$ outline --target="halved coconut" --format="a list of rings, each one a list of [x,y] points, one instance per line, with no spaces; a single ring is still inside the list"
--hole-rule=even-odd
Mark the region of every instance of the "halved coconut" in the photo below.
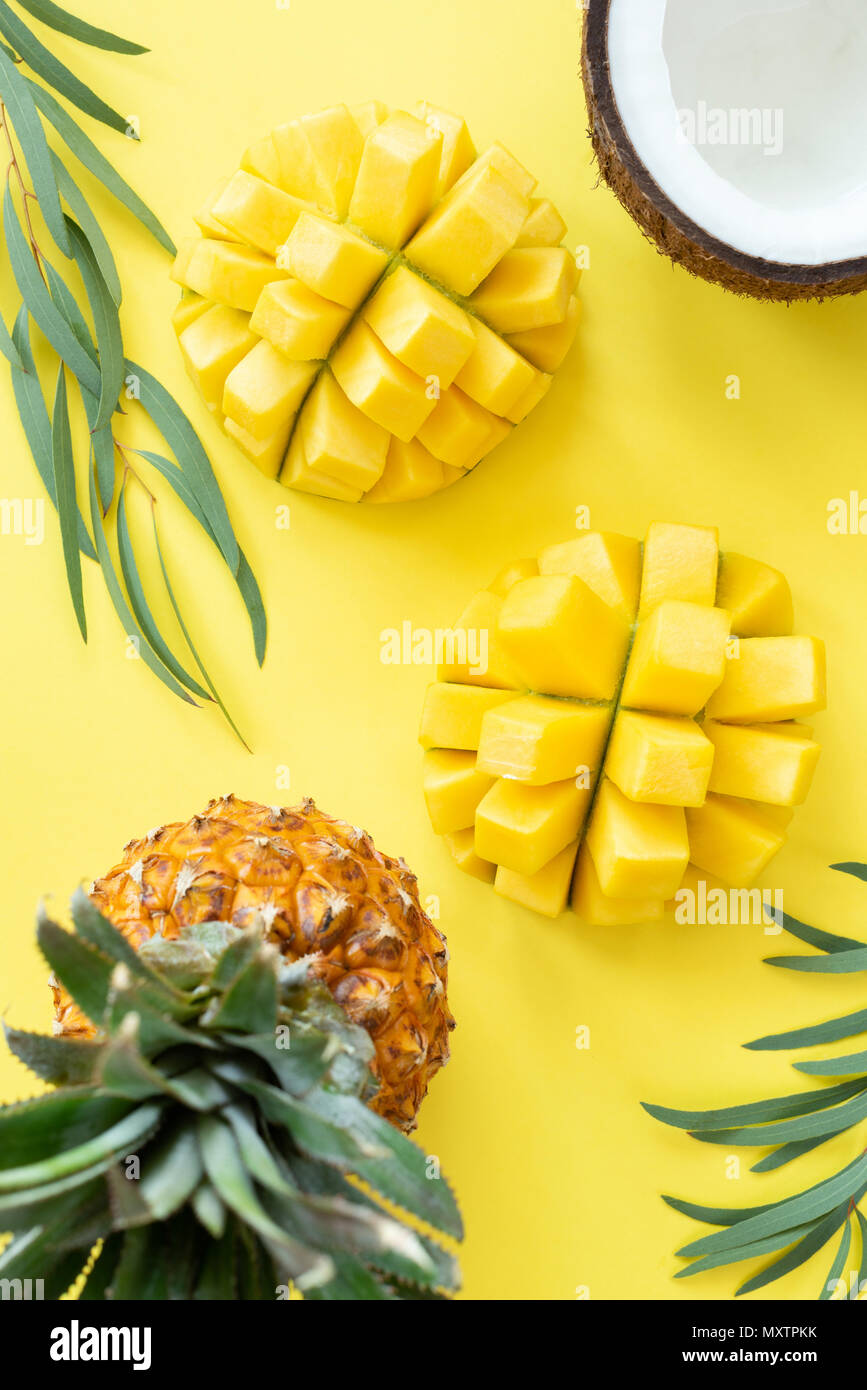
[[[583,71],[593,142],[603,177],[658,249],[697,275],[740,293],[786,301],[857,292],[867,287],[867,29],[864,0],[585,0]]]

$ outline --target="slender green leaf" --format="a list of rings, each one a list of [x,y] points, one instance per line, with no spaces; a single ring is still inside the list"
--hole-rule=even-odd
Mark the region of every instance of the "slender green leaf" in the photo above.
[[[815,1224],[792,1249],[743,1284],[736,1292],[737,1297],[766,1286],[801,1266],[831,1239],[845,1217],[845,1205],[832,1212],[822,1221]]]
[[[125,118],[99,98],[44,46],[3,0],[0,0],[0,31],[26,64],[49,85],[85,113],[121,133],[126,133],[127,125]]]
[[[11,190],[7,185],[3,208],[7,252],[15,280],[31,315],[55,350],[86,388],[98,396],[100,389],[100,370],[87,354],[66,318],[54,302],[43,280],[25,237],[15,208]]]
[[[137,380],[141,404],[169,445],[181,470],[185,474],[214,535],[219,548],[233,574],[237,573],[239,562],[239,549],[218,484],[209,459],[191,423],[175,400],[152,375],[132,361],[126,360],[126,371]]]
[[[765,963],[778,967],[806,973],[834,974],[855,973],[867,970],[867,946],[861,944],[857,950],[839,950],[832,954],[816,956],[780,956],[765,958]]]
[[[705,1143],[739,1146],[764,1146],[786,1141],[798,1141],[824,1135],[836,1134],[867,1118],[867,1080],[859,1079],[860,1093],[846,1103],[833,1106],[828,1110],[761,1125],[701,1131],[693,1136]]]
[[[691,1203],[663,1193],[662,1199],[665,1203],[678,1212],[707,1224],[726,1226],[730,1226],[754,1216],[773,1210],[777,1203],[772,1203],[743,1208],[717,1208]]]
[[[61,208],[57,184],[50,154],[41,122],[28,83],[5,53],[0,50],[0,96],[5,104],[8,120],[18,139],[28,169],[40,210],[51,234],[64,255],[71,256],[71,247]]]
[[[803,1235],[808,1235],[814,1228],[815,1223],[811,1222],[767,1236],[760,1240],[735,1246],[703,1256],[677,1271],[674,1277],[678,1279],[690,1278],[713,1269],[774,1252],[789,1247]]]
[[[860,1074],[867,1086],[867,1050],[820,1061],[806,1061],[793,1064],[796,1069],[807,1074],[821,1076],[835,1076]]]
[[[176,246],[163,225],[130,186],[115,170],[111,164],[75,121],[46,89],[28,79],[34,101],[78,160],[107,188],[109,192],[129,210],[170,254],[176,254]]]
[[[36,1075],[55,1086],[80,1084],[90,1082],[102,1051],[102,1045],[89,1040],[49,1036],[12,1029],[4,1023],[3,1028],[7,1044],[14,1055]]]
[[[92,433],[101,430],[110,420],[116,408],[123,383],[125,368],[122,338],[117,307],[101,271],[94,252],[80,227],[70,218],[66,218],[72,244],[73,254],[84,284],[94,321],[100,368],[100,388],[97,418],[91,425]]]
[[[55,1090],[16,1104],[0,1107],[0,1170],[32,1163],[49,1151],[60,1151],[73,1147],[111,1126],[128,1112],[129,1106],[121,1101],[101,1095],[94,1086],[81,1086]]]
[[[844,1270],[851,1243],[851,1222],[847,1214],[843,1231],[841,1242],[825,1284],[819,1296],[819,1301],[829,1301],[837,1289],[838,1283]]]
[[[730,1107],[698,1111],[679,1110],[642,1103],[643,1108],[653,1117],[671,1126],[691,1131],[715,1130],[735,1125],[754,1124],[810,1113],[849,1099],[863,1090],[865,1083],[856,1080],[823,1089],[817,1089]]]
[[[867,1219],[856,1205],[855,1212],[859,1223],[861,1242],[861,1259],[858,1276],[858,1293],[867,1292]]]
[[[10,334],[1,315],[0,318],[0,351],[10,364],[23,373],[26,369],[13,339]]]
[[[842,862],[830,865],[831,869],[851,875],[867,883],[867,864],[863,863],[862,862]]]
[[[153,519],[153,527],[155,543],[165,586],[174,612],[185,641],[208,689],[229,725],[247,751],[251,750],[227,708],[201,659],[184,620],[171,583],[159,538],[155,513]]]
[[[84,603],[80,554],[78,540],[78,512],[74,460],[68,408],[64,366],[61,362],[58,373],[52,422],[52,460],[56,501],[68,584],[74,610],[82,638],[87,642],[87,627]]]
[[[815,1046],[852,1037],[867,1031],[867,1008],[828,1022],[763,1037],[743,1045],[749,1050],[764,1051]]]
[[[122,288],[110,245],[86,199],[60,159],[54,152],[49,151],[58,188],[84,233],[89,243],[114,303],[119,306],[122,299]]]
[[[125,586],[130,605],[141,630],[159,658],[182,685],[201,698],[209,701],[212,696],[186,670],[176,658],[160,632],[149,606],[141,581],[129,531],[126,507],[126,482],[120,492],[117,515],[118,552]]]
[[[76,1173],[85,1168],[102,1161],[110,1155],[141,1142],[152,1134],[160,1118],[161,1106],[155,1102],[140,1106],[101,1134],[76,1147],[23,1166],[0,1171],[0,1194],[53,1181]]]
[[[806,1153],[811,1151],[829,1141],[842,1131],[834,1131],[816,1137],[790,1142],[782,1145],[764,1158],[751,1166],[751,1172],[763,1172],[772,1171],[784,1166]]]
[[[856,939],[832,934],[805,924],[776,908],[768,907],[766,912],[790,934],[819,949],[834,953],[834,952],[860,948],[864,943]]]
[[[147,48],[92,25],[54,4],[52,0],[18,0],[19,4],[35,18],[48,26],[81,42],[109,51],[130,55],[137,55],[148,52]]]
[[[52,299],[72,330],[74,335],[97,369],[100,362],[93,336],[82,311],[75,297],[63,278],[51,263],[44,256],[42,262]],[[95,411],[97,397],[83,387],[87,394],[88,399],[93,401]]]

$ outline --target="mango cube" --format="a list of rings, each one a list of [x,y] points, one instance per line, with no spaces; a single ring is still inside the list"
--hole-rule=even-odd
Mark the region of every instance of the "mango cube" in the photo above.
[[[493,778],[477,770],[475,754],[471,751],[438,748],[427,751],[424,756],[423,787],[426,805],[434,831],[440,835],[473,826],[477,805],[493,784]]]
[[[528,199],[495,167],[489,163],[477,170],[473,167],[441,200],[432,214],[405,249],[406,258],[432,278],[460,295],[469,296],[489,274],[517,238],[529,212]]]
[[[540,573],[574,575],[582,580],[607,604],[618,611],[631,623],[638,605],[641,569],[641,549],[638,541],[633,538],[612,533],[589,531],[572,540],[547,547],[539,556]]]
[[[709,718],[740,724],[796,719],[824,708],[826,695],[825,646],[819,639],[801,636],[740,638],[736,655],[727,663],[723,681],[708,702],[707,713]]]
[[[189,290],[184,289],[171,315],[171,322],[178,336],[193,322],[212,307],[209,301]]]
[[[787,635],[791,633],[794,621],[792,597],[788,582],[783,574],[762,562],[735,553],[728,552],[720,555],[716,603],[732,613],[732,632],[743,637]]]
[[[672,714],[695,715],[703,708],[726,674],[726,647],[729,635],[729,615],[722,610],[693,603],[669,600],[662,603],[639,624],[622,691],[622,704],[627,707]]]
[[[311,467],[306,459],[301,429],[296,427],[292,435],[279,477],[280,482],[285,486],[301,491],[346,502],[358,502],[363,494],[362,489],[350,485]]]
[[[176,262],[171,276],[197,293],[218,304],[248,312],[252,312],[265,286],[285,279],[285,272],[277,268],[273,260],[259,251],[244,245],[208,238],[201,238],[193,244],[185,258],[185,264]]]
[[[214,207],[231,180],[227,177],[223,177],[217,182],[194,215],[194,220],[202,232],[204,236],[220,240],[227,240],[231,241],[239,239],[220,222],[214,217]]]
[[[424,381],[390,354],[366,323],[359,319],[354,324],[333,355],[331,363],[333,372],[348,397],[371,419],[404,442],[410,442],[436,405],[435,395],[429,394]]]
[[[542,575],[521,581],[511,589],[504,600],[499,623],[500,638],[507,657],[528,687],[551,694],[601,700],[612,700],[618,685],[629,636],[628,624],[621,614],[604,603],[580,578],[563,575]]]
[[[279,184],[280,178],[280,165],[272,137],[268,135],[248,147],[241,158],[241,168],[272,184]]]
[[[537,562],[534,558],[530,557],[513,562],[502,569],[488,586],[489,590],[500,597],[504,597],[514,585],[524,579],[536,576],[539,572],[539,567]]]
[[[318,294],[348,309],[357,308],[386,267],[388,259],[387,254],[344,226],[319,215],[302,212],[297,218],[285,243],[277,254],[277,264]]]
[[[196,384],[210,410],[217,411],[221,406],[224,386],[228,374],[255,344],[256,338],[250,327],[250,315],[239,310],[221,305],[213,305],[186,327],[180,335],[179,344],[187,371]]]
[[[506,419],[513,424],[519,424],[539,403],[543,398],[552,384],[553,377],[535,369],[533,379],[528,388],[505,413]]]
[[[534,875],[556,855],[577,840],[585,818],[591,795],[589,789],[579,789],[572,780],[541,786],[533,786],[499,778],[478,804],[475,820],[475,848],[480,857],[526,876]]]
[[[663,902],[659,899],[616,898],[603,893],[591,855],[585,842],[579,850],[572,887],[571,902],[572,909],[585,924],[591,926],[607,926],[630,925],[640,921],[659,920],[663,914]]]
[[[481,459],[506,437],[510,429],[510,425],[470,399],[455,385],[451,385],[434,404],[434,408],[418,432],[419,439],[441,462],[466,470],[476,466]]]
[[[548,198],[531,198],[530,203],[530,210],[516,243],[516,248],[542,246],[558,246],[567,232],[567,226],[553,203]]]
[[[541,371],[551,374],[559,369],[575,340],[580,320],[580,302],[574,293],[568,303],[564,317],[561,322],[509,335],[508,340],[513,347]]]
[[[514,690],[520,686],[520,680],[510,665],[501,647],[498,636],[498,622],[503,600],[488,590],[484,590],[474,596],[452,627],[443,634],[442,660],[437,667],[437,678],[442,681],[474,684]]]
[[[350,311],[327,300],[293,278],[265,286],[256,302],[251,321],[253,330],[294,361],[324,359],[349,320]]]
[[[346,216],[355,183],[364,146],[364,138],[355,119],[343,103],[317,113],[306,115],[301,119],[301,126],[309,147],[316,174],[320,205],[342,218]]]
[[[496,415],[507,416],[528,393],[540,374],[507,343],[478,319],[468,319],[474,339],[472,350],[455,378],[456,385],[473,400]]]
[[[415,117],[403,112],[395,112],[373,130],[366,139],[349,208],[349,220],[374,241],[391,250],[401,247],[427,214],[434,200],[442,153],[443,137]]]
[[[470,302],[474,310],[500,334],[516,334],[559,324],[564,320],[572,293],[577,282],[577,272],[574,259],[566,249],[561,247],[516,248],[507,252],[472,296]]]
[[[718,793],[789,806],[802,803],[807,795],[821,750],[802,725],[795,724],[726,725],[707,719],[703,728],[715,751],[710,789]]]
[[[223,413],[257,440],[264,440],[275,434],[295,416],[318,370],[316,363],[292,362],[264,339],[259,339],[246,355],[234,366],[226,379],[222,402]]]
[[[663,601],[670,599],[711,606],[715,603],[718,563],[718,533],[716,528],[654,522],[649,526],[645,542],[639,614],[642,618]]]
[[[497,866],[483,860],[475,853],[474,828],[469,827],[449,833],[444,836],[448,848],[458,868],[470,875],[488,883],[493,883]]]
[[[376,100],[370,100],[350,106],[350,111],[364,139],[391,114],[388,106],[383,102]]]
[[[442,149],[438,174],[433,199],[437,202],[466,171],[474,161],[476,154],[466,122],[460,117],[426,101],[418,102],[416,113],[432,132],[442,136]]]
[[[495,891],[500,895],[549,918],[556,918],[566,909],[577,852],[577,842],[568,846],[533,875],[523,875],[501,865],[497,867],[494,882]]]
[[[428,496],[445,486],[444,466],[416,440],[405,443],[393,437],[390,442],[384,470],[376,484],[366,495],[365,500],[372,503],[406,502]]]
[[[513,698],[513,692],[469,685],[435,682],[428,687],[422,714],[419,741],[424,749],[439,748],[474,750],[478,748],[483,717],[490,708]]]
[[[522,196],[529,200],[537,184],[536,180],[507,148],[501,142],[495,142],[480,155],[468,171],[468,177],[472,178],[486,168],[493,168],[507,180]]]
[[[586,840],[602,892],[614,898],[666,899],[672,896],[681,881],[690,857],[685,814],[681,806],[640,803],[628,798],[606,777],[600,785],[586,835]]]
[[[610,709],[601,705],[580,704],[540,695],[525,695],[488,711],[483,720],[477,762],[478,769],[492,775],[535,785],[582,777],[588,786],[592,784],[599,769],[610,722]]]
[[[761,807],[754,807],[748,802],[710,793],[702,807],[685,810],[691,862],[733,887],[749,887],[783,845],[785,838],[782,828],[773,824]]]
[[[630,800],[663,805],[700,806],[705,799],[714,758],[714,744],[691,719],[666,717],[620,709],[615,719],[606,759],[606,775]]]
[[[470,317],[449,299],[404,266],[398,266],[378,288],[364,311],[364,318],[390,353],[427,382],[434,375],[441,391],[446,390],[474,350],[476,341]]]
[[[299,425],[307,465],[314,471],[335,479],[351,488],[365,491],[374,485],[384,470],[389,446],[389,434],[355,407],[327,368],[320,375],[310,394]]]
[[[288,237],[301,214],[312,206],[240,168],[227,181],[213,208],[214,218],[223,229],[223,235],[229,233],[273,257]]]
[[[292,424],[291,420],[287,421],[272,435],[265,439],[258,439],[228,417],[224,420],[224,430],[238,445],[245,454],[265,476],[275,480],[278,475],[287,450]]]

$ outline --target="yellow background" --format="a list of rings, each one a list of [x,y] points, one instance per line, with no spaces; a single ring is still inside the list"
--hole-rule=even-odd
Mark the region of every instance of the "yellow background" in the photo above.
[[[761,965],[761,957],[793,946],[754,927],[653,926],[601,931],[536,918],[459,873],[428,825],[422,801],[416,723],[429,669],[380,663],[380,632],[391,626],[444,627],[507,560],[574,534],[576,506],[589,506],[593,526],[641,535],[653,518],[719,525],[723,547],[766,558],[791,578],[798,630],[825,636],[830,662],[830,711],[815,722],[825,749],[811,796],[766,882],[785,888],[787,910],[807,921],[850,932],[864,919],[865,888],[825,868],[832,860],[865,857],[865,537],[828,535],[826,503],[864,484],[866,299],[787,309],[738,300],[689,278],[654,253],[607,190],[596,186],[579,77],[579,13],[573,0],[332,0],[231,0],[87,0],[82,13],[153,48],[140,59],[100,54],[49,34],[47,41],[112,103],[141,120],[141,146],[87,122],[90,133],[179,238],[213,180],[234,168],[245,145],[283,119],[336,102],[378,97],[400,107],[425,96],[466,116],[479,147],[498,137],[531,167],[569,221],[568,244],[589,246],[581,339],[545,402],[469,480],[433,500],[395,508],[354,508],[287,493],[261,478],[208,419],[183,372],[168,317],[176,297],[164,252],[86,178],[120,261],[126,349],[171,387],[200,430],[265,594],[272,629],[264,672],[256,668],[244,612],[214,551],[170,498],[158,504],[183,602],[202,650],[255,752],[246,754],[213,711],[186,708],[125,653],[124,639],[94,565],[85,566],[90,644],[80,643],[65,587],[56,517],[41,548],[0,536],[3,908],[0,1003],[16,1026],[45,1027],[49,1001],[32,934],[34,904],[43,891],[65,899],[77,881],[107,869],[128,839],[165,820],[186,818],[223,790],[270,803],[313,794],[324,808],[367,826],[383,849],[404,855],[439,905],[452,953],[450,996],[459,1023],[449,1067],[434,1081],[419,1135],[453,1180],[466,1215],[465,1294],[474,1299],[532,1299],[729,1297],[747,1268],[673,1282],[675,1248],[701,1230],[663,1205],[660,1191],[733,1205],[772,1200],[842,1166],[864,1142],[852,1134],[768,1177],[726,1175],[726,1153],[656,1124],[638,1108],[641,1098],[681,1106],[726,1104],[802,1088],[785,1055],[747,1053],[741,1041],[856,1008],[864,983],[803,978]],[[3,371],[3,496],[41,496]],[[790,1298],[815,1297],[831,1261],[830,1249],[779,1288]],[[0,1096],[24,1095],[29,1077],[1,1055]],[[18,303],[5,265],[0,296],[8,323]],[[124,440],[149,439],[133,411],[116,432]],[[139,548],[147,548],[146,509],[135,507]],[[290,503],[291,530],[276,529],[276,507]],[[726,399],[727,375],[741,378],[741,399]],[[590,1026],[591,1049],[575,1049],[579,1026]],[[280,767],[291,769],[291,793],[279,786]]]

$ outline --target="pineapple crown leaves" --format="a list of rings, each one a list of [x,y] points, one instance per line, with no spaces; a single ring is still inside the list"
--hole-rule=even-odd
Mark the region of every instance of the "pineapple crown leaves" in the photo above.
[[[823,1301],[836,1296],[849,1258],[854,1226],[859,1227],[861,1255],[856,1287],[867,1292],[867,1218],[858,1206],[867,1192],[867,1150],[866,1146],[844,1169],[800,1192],[773,1203],[745,1208],[705,1207],[666,1195],[663,1200],[678,1212],[723,1229],[688,1243],[676,1253],[692,1260],[674,1276],[689,1277],[714,1268],[773,1254],[774,1258],[738,1288],[737,1295],[753,1292],[794,1271],[839,1235],[835,1258],[818,1298]],[[851,1050],[837,1057],[793,1063],[798,1072],[821,1079],[844,1078],[822,1087],[751,1103],[706,1111],[678,1110],[645,1103],[647,1113],[664,1123],[686,1131],[702,1142],[727,1146],[770,1147],[770,1152],[753,1165],[752,1172],[767,1172],[781,1167],[867,1121],[867,1050]],[[766,910],[788,932],[822,954],[770,957],[767,964],[808,973],[840,974],[867,971],[867,944],[811,927],[777,909]],[[760,1038],[745,1045],[748,1049],[762,1051],[815,1047],[867,1034],[867,1008],[830,1021]],[[867,864],[848,862],[830,866],[867,883]]]
[[[97,1028],[95,1038],[47,1037],[6,1027],[7,1043],[18,1058],[54,1089],[36,1098],[0,1108],[0,1229],[13,1235],[0,1257],[0,1276],[44,1278],[47,1297],[59,1297],[87,1270],[83,1298],[273,1298],[292,1284],[312,1299],[420,1299],[448,1297],[460,1283],[456,1259],[418,1225],[457,1240],[463,1235],[459,1211],[446,1180],[431,1176],[425,1153],[366,1105],[377,1089],[370,1067],[374,1051],[368,1033],[352,1024],[304,959],[288,966],[264,940],[261,923],[243,930],[216,921],[186,928],[175,941],[154,936],[138,954],[81,891],[72,899],[73,932],[67,932],[41,910],[37,932],[39,947],[58,980]],[[88,1263],[96,1241],[103,1241],[96,1263]]]
[[[5,1],[0,0],[0,138],[8,154],[8,175],[2,201],[2,231],[7,259],[22,301],[11,331],[0,318],[0,352],[8,361],[15,400],[32,458],[58,519],[69,593],[81,636],[87,640],[82,557],[99,565],[113,608],[146,666],[177,696],[191,704],[214,701],[238,737],[242,738],[205,668],[179,610],[157,524],[157,499],[134,455],[162,477],[212,541],[233,576],[249,617],[257,661],[263,664],[268,624],[259,587],[236,538],[210,459],[189,420],[171,394],[149,372],[126,357],[119,311],[123,288],[109,242],[73,171],[79,163],[172,255],[176,249],[168,232],[53,92],[57,93],[86,118],[138,141],[137,126],[102,100],[45,46]],[[187,651],[183,664],[161,631],[143,582],[138,542],[133,541],[127,497],[134,483],[150,500],[154,551],[163,587]],[[48,0],[18,0],[43,26],[98,49],[131,57],[148,50],[87,23]],[[136,400],[165,445],[165,453],[139,449],[116,438],[116,421],[127,418],[129,400]],[[56,380],[52,402],[43,388],[30,339],[34,323],[48,342]],[[88,425],[87,450],[78,450],[70,422],[67,380],[76,387]],[[89,499],[90,530],[77,502],[77,492]],[[56,136],[65,148],[63,157],[47,142]],[[119,570],[108,539],[114,530]],[[73,287],[80,277],[83,293]]]

